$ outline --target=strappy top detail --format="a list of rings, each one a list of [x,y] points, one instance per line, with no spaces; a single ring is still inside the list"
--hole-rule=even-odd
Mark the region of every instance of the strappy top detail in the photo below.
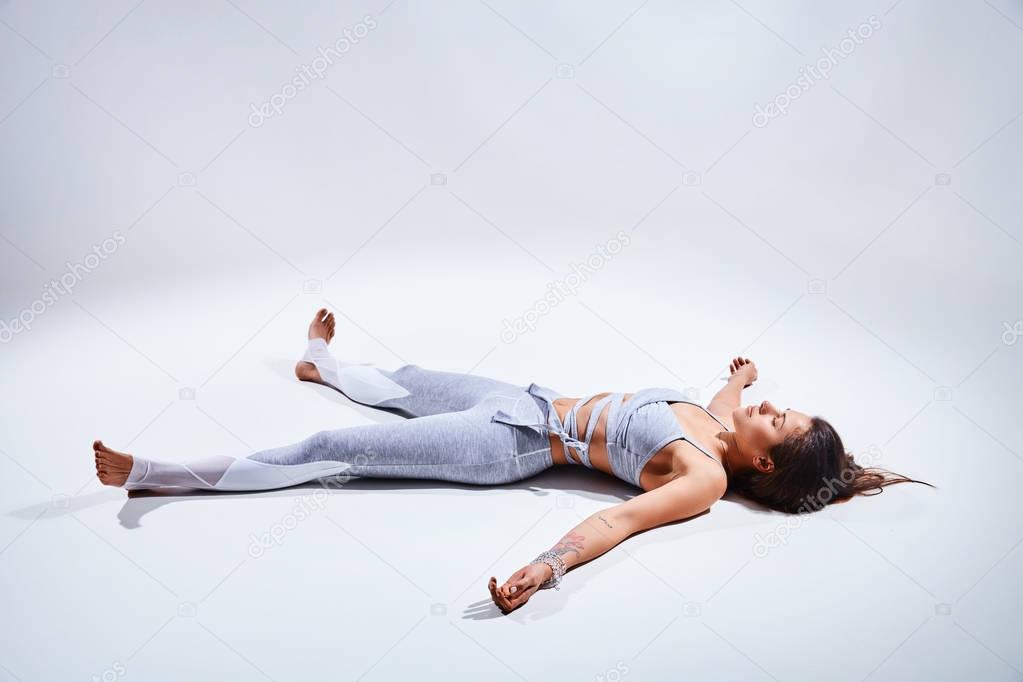
[[[527,389],[528,393],[542,400],[546,404],[547,422],[535,422],[498,409],[490,420],[530,428],[539,431],[545,430],[560,437],[566,448],[572,448],[580,464],[594,469],[589,456],[589,446],[603,410],[607,405],[606,441],[609,464],[616,476],[639,487],[640,474],[649,460],[666,445],[675,440],[683,440],[692,444],[707,456],[720,464],[710,452],[687,436],[670,406],[671,403],[680,402],[697,405],[718,422],[726,430],[730,430],[722,421],[703,406],[687,399],[677,390],[666,388],[652,388],[640,390],[624,401],[625,393],[611,393],[598,400],[592,405],[582,440],[579,433],[578,411],[598,394],[592,394],[578,400],[562,422],[554,406],[554,400],[561,396],[551,389],[532,383]]]

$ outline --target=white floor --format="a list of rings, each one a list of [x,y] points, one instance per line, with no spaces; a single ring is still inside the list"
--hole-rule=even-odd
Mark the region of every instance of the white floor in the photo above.
[[[0,507],[0,680],[181,679],[795,680],[1022,679],[1023,421],[1017,417],[1023,374],[1023,194],[1023,6],[1010,0],[958,1],[594,3],[165,1],[69,2],[0,1]],[[486,579],[507,577],[586,516],[640,492],[594,472],[561,469],[497,490],[424,481],[355,480],[329,494],[315,485],[265,494],[127,497],[93,480],[91,440],[174,461],[223,452],[239,456],[328,428],[392,419],[291,377],[311,311],[328,304],[340,314],[339,351],[348,359],[394,367],[405,362],[551,386],[568,394],[670,385],[708,402],[736,353],[755,359],[761,376],[744,401],[770,400],[830,419],[859,459],[939,486],[905,485],[797,520],[727,498],[702,517],[634,537],[505,617],[489,602]],[[822,60],[832,69],[825,80],[804,70]],[[788,98],[784,115],[763,107]]]

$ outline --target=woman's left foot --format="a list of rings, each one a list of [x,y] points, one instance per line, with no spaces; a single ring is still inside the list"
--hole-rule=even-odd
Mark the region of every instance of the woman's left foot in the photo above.
[[[308,339],[322,338],[328,345],[335,335],[335,316],[325,308],[320,308],[308,328]],[[299,380],[319,383],[323,383],[321,375],[314,364],[306,361],[299,361],[295,367],[295,374]]]
[[[335,332],[335,321],[334,314],[325,308],[321,308],[317,312],[308,329],[308,339],[322,338],[329,344],[333,337]]]

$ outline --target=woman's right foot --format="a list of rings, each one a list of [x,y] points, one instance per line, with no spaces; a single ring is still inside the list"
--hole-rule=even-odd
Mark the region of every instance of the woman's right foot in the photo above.
[[[335,316],[325,308],[321,308],[317,312],[308,328],[308,339],[322,338],[328,345],[335,335]],[[323,383],[320,373],[314,364],[306,361],[299,361],[294,369],[298,380],[319,383]]]
[[[105,446],[100,439],[93,443],[97,476],[103,485],[118,486],[123,486],[127,480],[133,465],[133,457],[129,454],[117,452]]]

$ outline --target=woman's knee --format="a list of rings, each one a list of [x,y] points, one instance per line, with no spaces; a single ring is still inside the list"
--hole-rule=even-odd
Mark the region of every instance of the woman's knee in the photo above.
[[[301,442],[301,447],[305,460],[327,459],[331,453],[335,450],[337,442],[337,436],[335,431],[325,430],[321,430],[311,435]]]
[[[386,442],[379,439],[368,439],[359,431],[359,427],[350,427],[350,429],[323,430],[315,433],[301,443],[305,460],[334,460],[346,462],[355,467],[359,467],[381,463],[385,460],[384,453],[380,448],[386,447]]]
[[[413,374],[421,370],[420,366],[416,364],[404,364],[395,369],[391,372],[392,378],[396,375],[399,376],[409,374]]]

